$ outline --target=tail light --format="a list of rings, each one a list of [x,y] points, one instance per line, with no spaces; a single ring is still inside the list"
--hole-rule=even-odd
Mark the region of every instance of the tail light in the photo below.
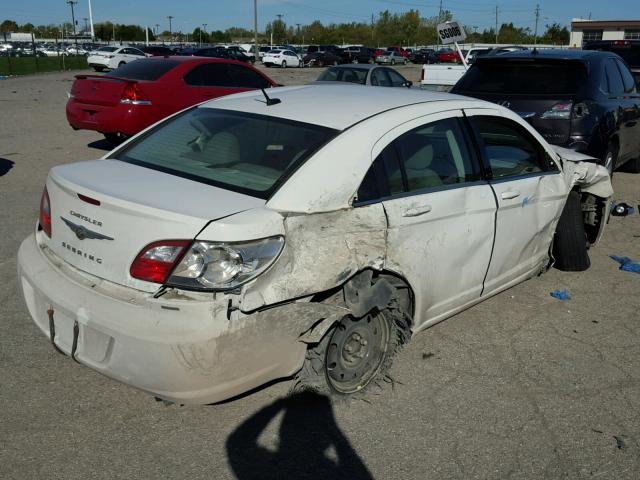
[[[572,102],[561,102],[557,103],[543,113],[540,118],[543,119],[569,119],[571,115],[573,105]]]
[[[42,194],[40,204],[39,222],[40,226],[47,236],[51,239],[52,233],[52,229],[51,210],[50,201],[46,187],[45,187]]]
[[[130,275],[134,278],[155,283],[165,283],[169,275],[179,260],[181,260],[188,247],[191,242],[190,240],[165,240],[152,243],[143,248],[141,252],[137,255],[130,268]]]
[[[142,105],[151,105],[152,102],[146,97],[136,83],[128,83],[125,87],[122,93],[120,101],[121,104]]]

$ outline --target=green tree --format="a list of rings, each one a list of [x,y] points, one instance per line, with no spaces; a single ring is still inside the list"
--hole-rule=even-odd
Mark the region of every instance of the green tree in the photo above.
[[[6,19],[0,25],[0,32],[4,33],[17,32],[18,32],[19,28],[18,24],[15,21]]]
[[[568,45],[570,38],[570,34],[566,26],[562,26],[557,23],[553,23],[550,25],[546,25],[546,30],[542,37],[539,39],[539,43],[559,45]]]

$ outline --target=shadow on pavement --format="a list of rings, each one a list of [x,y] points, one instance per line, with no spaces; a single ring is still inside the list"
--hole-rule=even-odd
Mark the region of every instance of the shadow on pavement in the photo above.
[[[100,139],[102,140],[97,140],[92,142],[87,145],[89,148],[93,148],[102,150],[107,151],[113,150],[116,146],[114,145],[105,139]]]
[[[242,423],[227,439],[226,446],[230,465],[238,480],[263,479],[313,479],[323,480],[346,479],[357,480],[374,479],[336,423],[330,401],[326,396],[311,392],[305,392],[286,398],[280,399],[264,408]],[[259,445],[258,438],[279,413],[283,413],[275,450]]]
[[[4,158],[0,158],[0,176],[4,176],[6,174],[13,168],[14,162],[10,160]]]

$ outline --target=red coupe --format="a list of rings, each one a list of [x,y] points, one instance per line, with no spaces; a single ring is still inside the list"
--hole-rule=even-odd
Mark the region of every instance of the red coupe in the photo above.
[[[457,63],[461,61],[458,52],[454,50],[448,49],[442,49],[437,52],[438,58],[439,63]]]
[[[105,75],[77,75],[70,92],[66,108],[67,119],[72,128],[92,130],[102,133],[111,143],[118,143],[162,119],[185,108],[213,98],[254,89],[267,88],[278,86],[273,80],[249,65],[236,61],[214,58],[173,56],[140,59],[126,64]]]

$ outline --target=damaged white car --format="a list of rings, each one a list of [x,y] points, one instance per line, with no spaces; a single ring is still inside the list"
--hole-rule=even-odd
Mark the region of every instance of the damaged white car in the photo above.
[[[497,105],[457,96],[400,89],[357,89],[340,86],[304,86],[279,88],[274,99],[259,91],[224,97],[184,111],[144,131],[101,159],[52,168],[42,198],[37,230],[22,243],[19,252],[19,278],[31,317],[59,351],[106,375],[170,401],[182,403],[210,403],[230,398],[277,378],[296,376],[296,387],[317,389],[337,396],[357,393],[381,377],[399,348],[413,334],[519,282],[545,271],[552,263],[568,271],[588,268],[587,246],[597,240],[607,219],[611,187],[607,171],[582,155],[552,147],[516,114]]]

